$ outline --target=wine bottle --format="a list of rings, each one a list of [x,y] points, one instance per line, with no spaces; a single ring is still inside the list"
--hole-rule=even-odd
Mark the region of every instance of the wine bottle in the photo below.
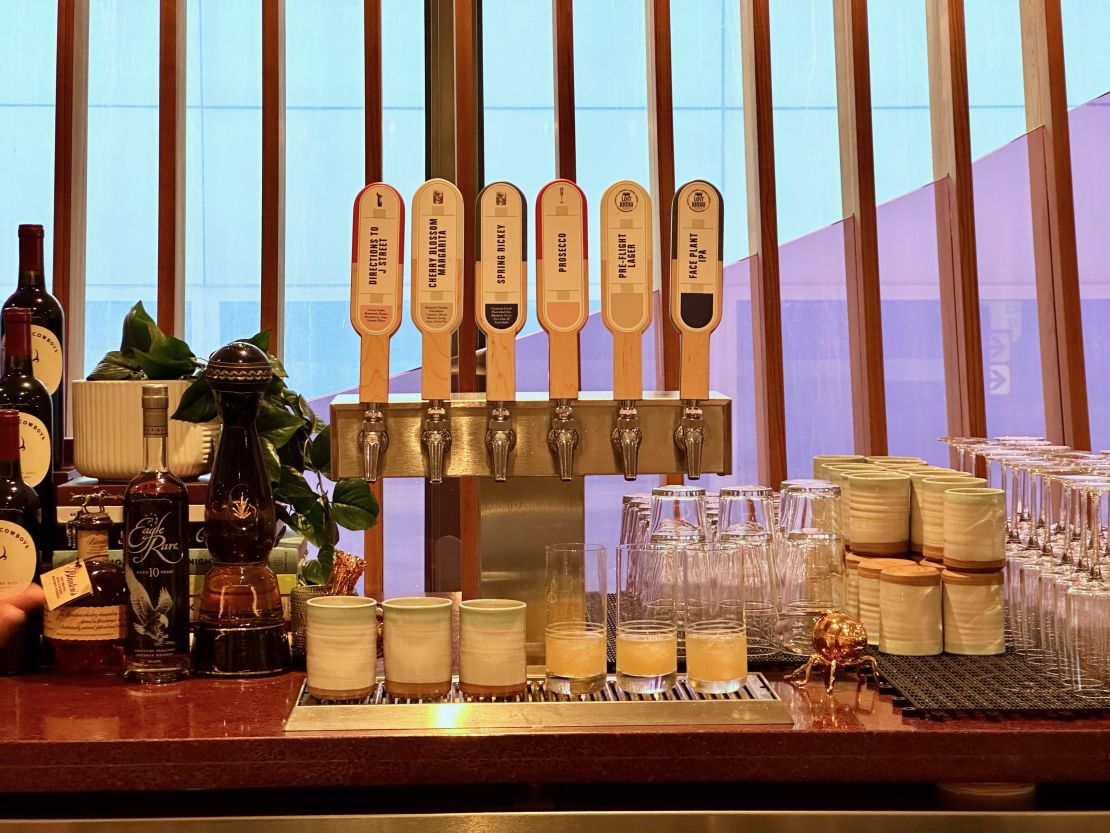
[[[9,307],[3,310],[2,317],[5,332],[3,374],[0,378],[0,407],[12,408],[20,412],[20,462],[24,481],[34,489],[38,495],[44,527],[52,531],[56,524],[56,503],[53,479],[53,446],[51,438],[52,414],[51,397],[43,384],[34,376],[32,365],[31,313],[27,308]],[[50,540],[44,540],[42,556],[48,564],[52,561],[53,549]]]
[[[20,413],[11,409],[0,409],[0,594],[25,588],[38,579],[42,562],[41,545],[45,537],[38,497],[35,492],[22,478],[20,462]],[[38,670],[40,659],[40,639],[42,632],[42,617],[40,613],[31,613],[17,633],[12,634],[6,643],[0,644],[0,674],[18,674]]]
[[[65,322],[62,306],[46,287],[44,264],[44,231],[41,225],[24,224],[19,226],[19,268],[17,289],[4,303],[2,308],[21,307],[31,310],[32,363],[34,375],[43,383],[52,399],[52,415],[51,432],[53,451],[53,464],[60,469],[63,464],[63,445],[65,433],[65,386],[63,382],[64,368]]]
[[[189,625],[188,494],[185,484],[167,469],[168,387],[163,384],[144,384],[142,392],[144,455],[143,471],[131,481],[124,495],[124,567],[131,608],[130,625],[127,632],[125,677],[143,683],[168,683],[184,678],[189,670]]]

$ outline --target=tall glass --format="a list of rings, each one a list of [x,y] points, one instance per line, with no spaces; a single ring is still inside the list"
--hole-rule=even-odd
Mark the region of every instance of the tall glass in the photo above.
[[[775,635],[778,613],[778,592],[775,557],[773,496],[770,488],[762,486],[723,487],[720,498],[720,517],[718,540],[739,546],[743,552],[745,614],[748,643],[748,654],[753,657],[768,656],[776,651]]]
[[[651,495],[651,541],[656,543],[679,542],[703,542],[707,540],[708,529],[705,488],[680,485],[670,485],[653,488]]]
[[[747,676],[747,640],[745,610],[746,573],[745,568],[746,552],[745,547],[719,542],[715,544],[691,545],[684,548],[683,569],[686,622],[685,633],[687,679],[692,688],[705,693],[718,694],[739,691]]]
[[[607,660],[607,553],[603,546],[572,543],[551,545],[546,548],[545,613],[546,690],[559,694],[584,695],[599,691],[606,682]]]
[[[617,612],[616,657],[617,684],[627,692],[640,694],[664,693],[673,689],[677,679],[677,653],[678,643],[676,607],[677,592],[681,585],[680,565],[682,549],[677,546],[657,544],[620,546],[617,555]]]

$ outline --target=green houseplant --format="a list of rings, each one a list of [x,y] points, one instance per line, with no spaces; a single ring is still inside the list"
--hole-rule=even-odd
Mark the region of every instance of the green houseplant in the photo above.
[[[317,548],[317,556],[302,567],[302,578],[309,584],[324,584],[331,570],[340,527],[359,531],[375,525],[379,507],[367,484],[358,477],[337,481],[329,491],[325,479],[330,466],[330,429],[316,415],[303,395],[288,387],[286,370],[278,358],[270,356],[272,375],[257,423],[279,517]],[[139,302],[126,314],[120,350],[107,353],[89,376],[88,381],[163,380],[189,380],[172,419],[188,423],[208,423],[218,417],[214,396],[203,374],[205,362],[197,357],[183,340],[164,334]],[[268,352],[271,332],[265,330],[245,340]]]

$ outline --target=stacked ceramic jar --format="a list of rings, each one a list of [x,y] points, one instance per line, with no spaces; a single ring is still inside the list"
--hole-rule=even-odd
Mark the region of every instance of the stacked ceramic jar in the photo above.
[[[846,599],[848,612],[858,617],[868,631],[868,641],[886,654],[929,655],[943,652],[982,655],[1000,653],[1004,650],[1002,591],[1005,531],[1004,496],[1002,490],[985,488],[985,482],[968,474],[933,466],[915,457],[828,455],[814,458],[814,476],[839,484],[842,490],[844,526],[848,546]]]

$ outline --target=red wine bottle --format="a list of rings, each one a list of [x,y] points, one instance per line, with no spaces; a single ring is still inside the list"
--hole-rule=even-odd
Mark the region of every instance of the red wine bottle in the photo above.
[[[23,589],[38,579],[43,562],[41,547],[45,537],[38,497],[33,489],[24,482],[21,472],[19,447],[20,437],[20,413],[11,409],[0,409],[0,594]],[[20,674],[37,670],[40,663],[40,640],[42,633],[42,613],[31,613],[18,631],[0,646],[0,674]]]
[[[41,509],[43,523],[48,530],[53,530],[56,524],[56,507],[53,477],[53,445],[51,440],[52,404],[50,395],[42,382],[34,377],[32,364],[31,313],[27,308],[9,307],[3,310],[2,317],[5,332],[3,374],[0,378],[0,407],[12,408],[20,412],[20,455],[23,480],[36,491]],[[53,548],[49,541],[44,539],[42,556],[48,564],[52,561]]]
[[[19,225],[19,268],[17,289],[4,303],[2,309],[21,307],[31,310],[32,363],[34,375],[43,383],[52,399],[52,420],[50,424],[53,450],[53,464],[60,469],[63,464],[63,444],[65,433],[65,395],[64,372],[65,320],[61,305],[46,287],[44,264],[44,231],[41,225]]]

